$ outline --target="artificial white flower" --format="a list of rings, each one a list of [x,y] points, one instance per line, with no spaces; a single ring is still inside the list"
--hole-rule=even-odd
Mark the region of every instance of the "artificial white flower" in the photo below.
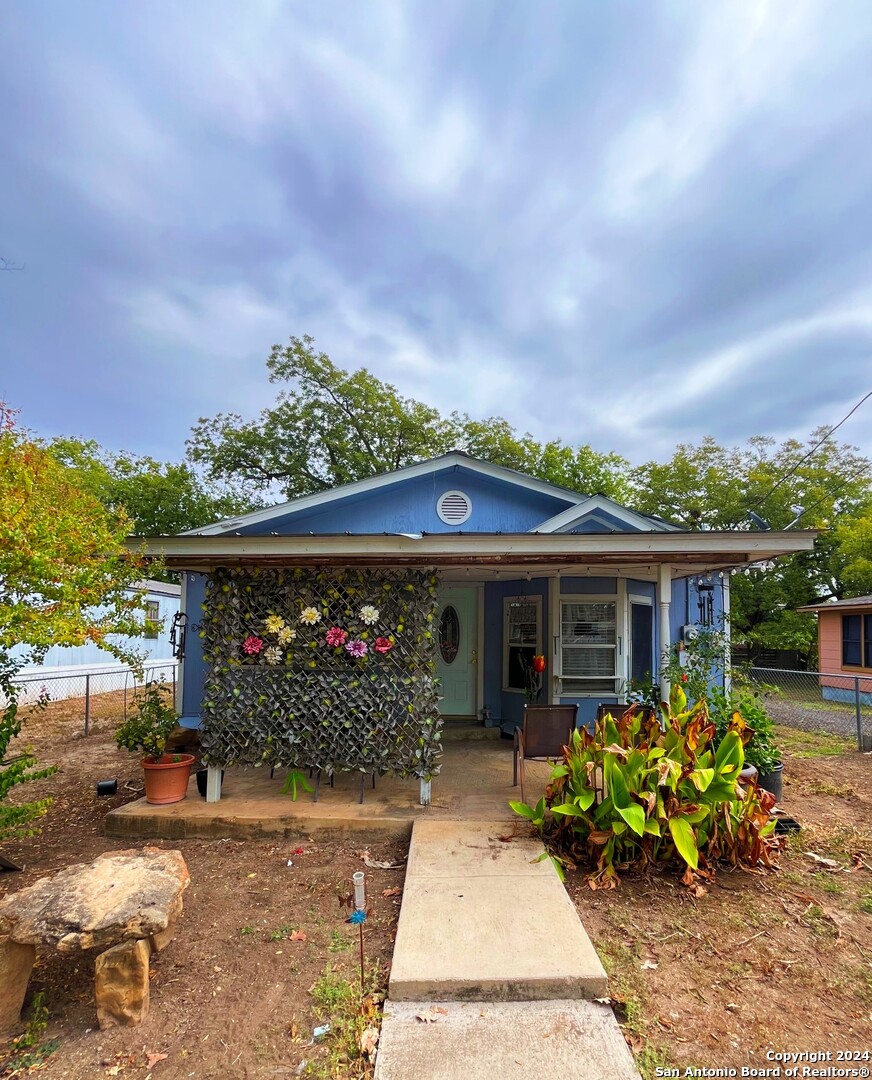
[[[264,650],[263,657],[265,663],[270,666],[275,666],[281,663],[282,659],[282,650],[276,646],[269,646]]]
[[[319,610],[311,605],[303,609],[300,615],[300,621],[308,625],[314,625],[321,621],[322,616]]]
[[[287,644],[295,639],[297,635],[296,630],[292,627],[284,626],[277,632],[278,639],[281,644]]]
[[[285,625],[284,619],[280,616],[275,614],[270,614],[265,621],[265,631],[271,634],[279,634]]]
[[[380,616],[380,611],[372,605],[364,605],[360,610],[359,615],[361,620],[367,625],[372,625],[376,623]]]

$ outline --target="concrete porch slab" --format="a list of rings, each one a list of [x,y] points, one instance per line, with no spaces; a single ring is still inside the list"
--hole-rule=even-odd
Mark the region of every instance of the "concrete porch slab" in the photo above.
[[[363,804],[359,804],[359,775],[337,774],[334,788],[322,781],[317,804],[310,793],[300,792],[296,801],[281,793],[286,771],[278,770],[272,780],[267,769],[227,769],[220,802],[208,804],[199,796],[193,776],[185,801],[165,806],[150,806],[142,798],[112,811],[106,816],[104,828],[107,835],[122,838],[255,838],[278,835],[289,838],[354,836],[362,840],[408,839],[416,820],[502,820],[501,832],[511,831],[513,821],[520,821],[509,809],[509,800],[520,798],[519,789],[512,786],[512,743],[491,737],[474,741],[449,741],[444,746],[441,772],[432,782],[432,805],[420,807],[418,781],[380,777],[374,791],[367,777]],[[547,782],[551,767],[544,763],[527,762],[529,792],[538,797]]]
[[[392,1001],[520,1001],[600,997],[606,994],[607,976],[569,897],[549,862],[534,862],[543,849],[538,840],[519,838],[508,842],[497,839],[506,832],[505,822],[461,822],[421,820],[414,827],[388,992]]]
[[[494,1080],[529,1080],[541,1077],[559,1077],[563,1080],[639,1080],[639,1074],[610,1007],[592,1001],[566,1000],[501,1003],[437,1003],[427,1002],[386,1001],[374,1080]],[[417,1016],[432,1017],[436,1022],[418,1021]]]

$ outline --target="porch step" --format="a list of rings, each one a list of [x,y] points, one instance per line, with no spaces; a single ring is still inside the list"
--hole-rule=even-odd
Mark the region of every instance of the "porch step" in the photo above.
[[[442,743],[449,742],[479,740],[499,739],[501,735],[501,727],[485,727],[480,724],[461,724],[445,723],[442,732]]]
[[[590,1001],[573,1000],[485,1003],[418,1003],[386,1001],[374,1080],[494,1080],[529,1080],[533,1078],[558,1077],[562,1080],[640,1080],[631,1055],[610,1006]],[[421,1022],[419,1016],[436,1022]]]
[[[538,841],[521,837],[506,841],[507,823],[418,820],[414,824],[389,986],[390,1001],[524,1001],[605,997],[607,977],[574,907],[549,861],[534,862],[544,849]]]

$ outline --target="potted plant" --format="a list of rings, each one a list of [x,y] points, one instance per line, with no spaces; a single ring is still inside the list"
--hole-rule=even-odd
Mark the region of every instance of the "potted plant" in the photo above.
[[[146,802],[159,805],[177,802],[185,798],[194,756],[186,753],[165,753],[168,738],[177,725],[178,715],[166,699],[164,685],[151,680],[135,693],[133,712],[116,731],[115,738],[119,747],[144,754],[142,761],[145,777]]]
[[[716,725],[718,744],[726,732],[733,713],[739,712],[752,733],[745,746],[745,765],[756,768],[758,785],[775,795],[776,801],[781,801],[783,790],[783,763],[775,739],[775,726],[765,707],[763,700],[755,688],[748,686],[739,686],[729,695],[729,701],[721,689],[716,687],[710,696],[711,713]]]

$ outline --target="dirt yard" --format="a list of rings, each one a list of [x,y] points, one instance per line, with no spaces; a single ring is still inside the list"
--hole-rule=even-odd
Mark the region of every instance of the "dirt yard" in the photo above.
[[[786,810],[803,824],[773,875],[720,872],[707,895],[694,900],[673,873],[626,878],[615,892],[592,892],[580,873],[566,885],[610,974],[612,997],[643,1075],[653,1077],[657,1066],[768,1067],[766,1051],[872,1051],[872,760],[838,737],[783,730]],[[196,1078],[355,1077],[368,1075],[365,1064],[347,1057],[357,1038],[348,1024],[357,972],[356,931],[344,922],[352,871],[365,868],[371,906],[366,935],[366,964],[384,988],[401,896],[403,871],[366,869],[358,844],[178,841],[192,875],[180,931],[170,947],[154,958],[151,1015],[140,1028],[102,1032],[96,1029],[91,986],[94,956],[38,959],[23,1019],[30,1017],[35,994],[42,994],[50,1017],[38,1044],[58,1040],[39,1072],[47,1078],[127,1077],[131,1080]],[[100,835],[105,811],[142,793],[139,767],[130,755],[117,751],[105,730],[83,739],[75,724],[53,716],[43,729],[35,719],[28,734],[44,762],[60,764],[58,774],[25,790],[28,799],[51,794],[55,799],[38,838],[4,846],[4,854],[26,865],[25,872],[0,874],[0,890],[15,890],[52,871],[123,845]],[[118,777],[120,793],[109,800],[95,797],[95,780]],[[372,859],[397,862],[406,854],[401,846],[384,846],[371,850]],[[334,1033],[312,1044],[313,1028],[326,1021]],[[803,852],[834,860],[835,867],[817,863]]]
[[[766,1052],[829,1051],[851,1051],[868,1054],[872,1049],[872,758],[855,752],[849,740],[782,729],[782,741],[786,756],[783,808],[805,827],[793,837],[776,873],[719,872],[707,895],[695,900],[671,872],[646,877],[626,875],[619,889],[609,892],[591,892],[582,874],[573,874],[567,885],[584,923],[610,975],[610,992],[643,1076],[653,1077],[657,1067],[743,1067],[774,1067]],[[835,868],[815,862],[805,851],[833,861]]]
[[[192,877],[177,938],[152,960],[151,1012],[140,1028],[97,1030],[92,991],[94,955],[38,956],[22,1018],[29,1020],[35,995],[42,994],[50,1018],[39,1045],[55,1039],[58,1044],[37,1073],[47,1079],[111,1076],[173,1080],[188,1078],[356,1077],[370,1075],[364,1063],[344,1059],[355,1038],[347,1023],[358,978],[358,930],[344,922],[348,911],[340,898],[351,891],[351,873],[366,871],[370,914],[366,923],[365,952],[369,987],[384,988],[405,872],[366,868],[359,845],[191,840],[157,844],[181,849]],[[56,736],[65,727],[53,716],[38,739],[38,720],[27,733],[43,762],[61,766],[52,778],[17,789],[30,799],[51,795],[54,799],[38,838],[3,845],[3,854],[25,866],[25,872],[0,874],[0,891],[18,890],[45,874],[126,845],[100,835],[105,811],[142,794],[141,771],[129,753],[117,751],[108,734]],[[375,845],[370,852],[372,860],[401,863],[407,853],[402,845]],[[119,794],[106,800],[95,797],[95,780],[118,778]],[[9,1045],[0,1050],[0,1075],[14,1075]],[[312,1044],[314,1026],[331,1022],[334,1032]]]

